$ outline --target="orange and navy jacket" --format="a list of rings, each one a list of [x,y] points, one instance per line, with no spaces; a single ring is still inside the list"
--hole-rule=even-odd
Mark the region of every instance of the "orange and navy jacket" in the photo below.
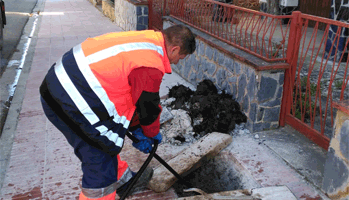
[[[71,128],[88,143],[110,154],[115,154],[119,153],[123,145],[125,135],[136,109],[138,117],[146,136],[152,137],[159,133],[159,128],[153,128],[159,126],[159,117],[161,110],[161,106],[157,104],[154,110],[154,103],[159,104],[159,96],[158,92],[162,77],[166,73],[171,73],[171,67],[166,51],[164,39],[162,32],[146,31],[139,31],[111,33],[93,38],[89,38],[66,53],[50,68],[40,88],[40,92],[43,98],[64,121]],[[144,81],[144,74],[151,74],[156,81]],[[137,86],[137,78],[143,79]],[[147,91],[147,87],[152,88]]]

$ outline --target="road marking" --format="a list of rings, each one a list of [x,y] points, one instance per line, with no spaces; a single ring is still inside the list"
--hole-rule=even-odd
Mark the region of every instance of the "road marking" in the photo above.
[[[28,38],[27,37],[27,41],[24,46],[24,51],[22,55],[21,59],[19,62],[20,64],[18,68],[17,67],[17,72],[15,78],[14,77],[14,82],[10,85],[9,86],[8,91],[9,89],[9,94],[8,98],[6,102],[9,103],[11,101],[16,89],[16,87],[24,65],[31,41],[35,31],[38,19],[38,15],[36,14],[34,14],[35,19],[33,24],[31,32]],[[17,62],[12,61],[14,62],[9,62],[7,67],[14,64],[14,63],[17,64],[19,63]]]

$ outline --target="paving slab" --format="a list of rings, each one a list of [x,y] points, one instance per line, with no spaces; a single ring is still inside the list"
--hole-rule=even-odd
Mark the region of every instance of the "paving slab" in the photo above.
[[[319,146],[310,141],[309,139],[291,127],[290,126],[286,126],[275,130],[271,130],[265,131],[258,133],[254,133],[259,135],[259,141],[270,149],[292,166],[296,170],[305,177],[318,188],[321,188],[323,179],[324,167],[326,159],[327,151]]]
[[[226,134],[215,132],[208,134],[190,146],[182,152],[172,159],[167,162],[178,174],[182,174],[186,173],[192,169],[200,166],[200,161],[204,159],[204,157],[212,157],[218,154],[225,147],[232,142],[232,137]],[[149,188],[156,192],[165,192],[176,182],[177,178],[167,169],[163,165],[154,170],[153,176],[149,183]]]

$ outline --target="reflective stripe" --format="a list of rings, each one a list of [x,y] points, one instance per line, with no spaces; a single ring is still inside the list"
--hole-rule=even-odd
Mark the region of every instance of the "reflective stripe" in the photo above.
[[[127,183],[133,176],[131,171],[129,167],[128,167],[125,172],[124,172],[122,176],[116,183],[116,189],[120,188],[123,184]]]
[[[114,116],[113,122],[114,121],[115,123],[122,124],[123,124],[123,126],[126,130],[129,126],[130,122],[125,116],[120,117],[118,114],[118,116]]]
[[[82,193],[86,199],[98,199],[102,200],[107,199],[111,199],[106,197],[109,197],[107,196],[113,194],[113,197],[115,193],[116,195],[117,183],[117,182],[114,183],[104,188],[99,188],[93,189],[95,188],[82,188]],[[115,200],[115,196],[114,199]],[[83,197],[82,199],[84,199]]]
[[[113,116],[118,115],[116,111],[115,105],[112,103],[103,87],[101,85],[97,78],[96,78],[91,70],[91,69],[86,61],[84,54],[81,48],[81,43],[73,48],[73,53],[77,64],[81,72],[85,78],[91,88],[101,101],[105,107],[109,114],[109,116]]]
[[[120,187],[127,182],[132,178],[132,174],[130,168],[127,168],[127,169],[122,176],[118,181],[104,188],[82,188],[82,194],[88,198],[101,198],[113,193],[114,192]]]
[[[114,131],[109,130],[108,132],[108,128],[106,126],[102,125],[95,128],[100,132],[102,136],[105,136],[117,146],[120,147],[122,147],[124,140],[121,138],[120,138],[118,134],[113,132]]]
[[[54,67],[56,75],[58,78],[63,87],[68,94],[70,98],[71,98],[75,105],[79,110],[91,124],[96,124],[99,120],[98,116],[94,113],[85,100],[81,95],[73,83],[70,79],[63,66],[62,62],[62,58],[56,62],[56,63],[55,67]]]
[[[161,46],[158,46],[152,43],[142,42],[138,42],[136,43],[129,43],[117,45],[108,48],[97,52],[90,55],[86,57],[88,61],[88,64],[92,64],[116,55],[122,52],[124,52],[136,50],[152,50],[156,51],[163,56],[165,55]]]

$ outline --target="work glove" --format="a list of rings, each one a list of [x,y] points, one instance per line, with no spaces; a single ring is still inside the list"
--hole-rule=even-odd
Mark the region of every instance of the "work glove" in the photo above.
[[[159,144],[162,140],[162,138],[161,133],[152,138],[146,137],[143,133],[142,129],[140,128],[139,128],[132,132],[135,137],[140,141],[136,143],[134,141],[132,144],[133,146],[144,153],[150,153],[150,152],[152,149],[152,145],[154,144],[154,140],[157,140]]]

